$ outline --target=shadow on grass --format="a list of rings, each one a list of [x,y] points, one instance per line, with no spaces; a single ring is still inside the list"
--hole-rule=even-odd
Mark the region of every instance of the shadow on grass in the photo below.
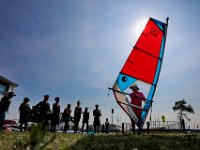
[[[198,135],[184,135],[186,134],[172,135],[165,134],[159,135],[155,135],[151,134],[153,135],[89,135],[80,139],[74,144],[67,148],[67,149],[80,150],[86,150],[84,149],[91,150],[107,150],[105,149],[114,150],[137,150],[144,149],[148,150],[151,149],[155,150],[160,149],[166,150],[171,149],[189,149],[196,150],[200,148],[200,136]]]

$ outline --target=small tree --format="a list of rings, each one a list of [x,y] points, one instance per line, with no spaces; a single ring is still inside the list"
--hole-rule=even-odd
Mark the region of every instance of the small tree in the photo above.
[[[166,118],[163,114],[161,117],[161,119],[163,123],[163,125],[164,125]]]
[[[181,99],[183,100],[176,101],[174,106],[172,107],[174,111],[179,111],[178,114],[178,118],[180,122],[180,125],[182,120],[182,119],[186,118],[189,122],[191,120],[187,115],[187,113],[193,113],[194,115],[194,110],[190,104],[187,105],[187,101],[186,103],[185,99]]]
[[[20,140],[16,141],[16,148],[22,150],[41,150],[45,148],[46,148],[46,146],[55,140],[56,136],[57,135],[49,136],[48,137],[48,133],[47,130],[42,128],[43,127],[43,123],[40,123],[36,125],[33,124],[30,132],[29,133],[29,137],[26,137]]]

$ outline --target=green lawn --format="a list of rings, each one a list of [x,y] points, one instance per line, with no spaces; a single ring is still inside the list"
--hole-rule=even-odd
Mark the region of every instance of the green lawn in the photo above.
[[[48,140],[55,136],[54,140],[43,149],[52,149],[56,150],[58,149],[91,150],[108,150],[106,149],[113,150],[133,150],[148,149],[146,150],[152,149],[154,150],[159,149],[164,150],[173,149],[180,150],[187,149],[196,150],[200,149],[200,133],[189,133],[185,134],[181,133],[149,133],[151,134],[143,133],[142,135],[124,134],[109,134],[111,135],[103,134],[91,135],[67,133],[68,134],[58,133],[55,134],[51,133],[47,133],[44,137],[43,142]],[[30,138],[29,132],[24,133],[14,132],[5,132],[0,134],[0,150],[23,149],[18,147],[19,141],[23,142],[24,141],[28,141]]]

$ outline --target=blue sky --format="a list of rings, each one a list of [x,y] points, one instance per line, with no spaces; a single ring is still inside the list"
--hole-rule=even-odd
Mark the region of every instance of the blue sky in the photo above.
[[[18,118],[17,110],[23,98],[27,96],[31,99],[31,106],[35,105],[42,99],[44,94],[49,94],[50,98],[49,102],[52,105],[56,96],[61,97],[62,110],[68,103],[72,104],[72,108],[74,108],[77,100],[81,100],[83,108],[87,106],[91,112],[97,102],[98,103],[103,115],[100,121],[104,122],[106,117],[111,118],[111,109],[115,108],[114,123],[118,119],[122,122],[130,122],[125,113],[118,107],[111,92],[109,98],[107,87],[112,87],[119,73],[138,37],[138,29],[136,28],[140,22],[148,21],[149,16],[164,21],[169,16],[169,25],[164,60],[154,99],[153,111],[152,116],[165,115],[167,120],[176,120],[176,115],[172,109],[175,101],[185,98],[187,102],[193,106],[195,111],[195,115],[190,115],[192,119],[191,125],[200,125],[200,114],[198,110],[200,107],[200,65],[199,61],[200,55],[199,51],[200,47],[198,38],[200,33],[200,21],[199,17],[200,3],[198,0],[171,0],[165,1],[155,0],[151,1],[131,0],[124,1],[118,0],[103,0],[99,1],[95,0],[42,0],[20,0],[16,1],[8,0],[0,0],[0,49],[1,53],[0,66],[0,71],[1,75],[20,84],[15,90],[17,95],[12,102],[8,117],[13,118]],[[93,121],[91,113],[91,121]]]

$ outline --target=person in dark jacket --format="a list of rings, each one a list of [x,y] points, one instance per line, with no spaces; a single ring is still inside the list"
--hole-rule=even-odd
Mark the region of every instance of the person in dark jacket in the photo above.
[[[3,97],[1,98],[0,105],[0,132],[2,130],[6,115],[7,110],[8,111],[11,101],[11,98],[12,100],[13,96],[16,96],[14,92],[10,92],[8,93]]]
[[[96,109],[93,110],[94,122],[93,121],[94,129],[95,134],[96,133],[98,129],[99,132],[100,121],[101,111],[99,109],[99,105],[97,104],[95,105]]]
[[[81,102],[80,104],[80,101],[77,101],[77,106],[75,107],[74,114],[74,132],[76,133],[78,130],[79,120],[80,122],[82,112],[82,108],[80,106]]]
[[[86,125],[86,130],[88,134],[88,129],[89,115],[88,109],[86,106],[84,113],[83,111],[83,115],[82,128],[82,133],[83,131],[85,123]]]
[[[39,112],[38,121],[43,123],[43,130],[46,126],[47,128],[48,122],[48,115],[51,111],[50,108],[50,104],[48,103],[49,97],[49,95],[45,95],[43,101],[39,102],[36,106],[36,108],[37,108]]]
[[[27,129],[27,125],[28,121],[29,118],[28,118],[31,111],[29,104],[28,104],[30,100],[28,97],[25,97],[23,101],[23,103],[21,103],[19,109],[20,115],[19,119],[20,117],[19,121],[20,125],[20,130],[22,133],[22,129],[24,123],[24,131],[28,130]]]
[[[55,132],[56,130],[56,125],[59,124],[60,120],[60,103],[59,105],[60,98],[59,97],[55,97],[55,103],[53,104],[51,120],[52,121],[51,124],[51,131]]]

